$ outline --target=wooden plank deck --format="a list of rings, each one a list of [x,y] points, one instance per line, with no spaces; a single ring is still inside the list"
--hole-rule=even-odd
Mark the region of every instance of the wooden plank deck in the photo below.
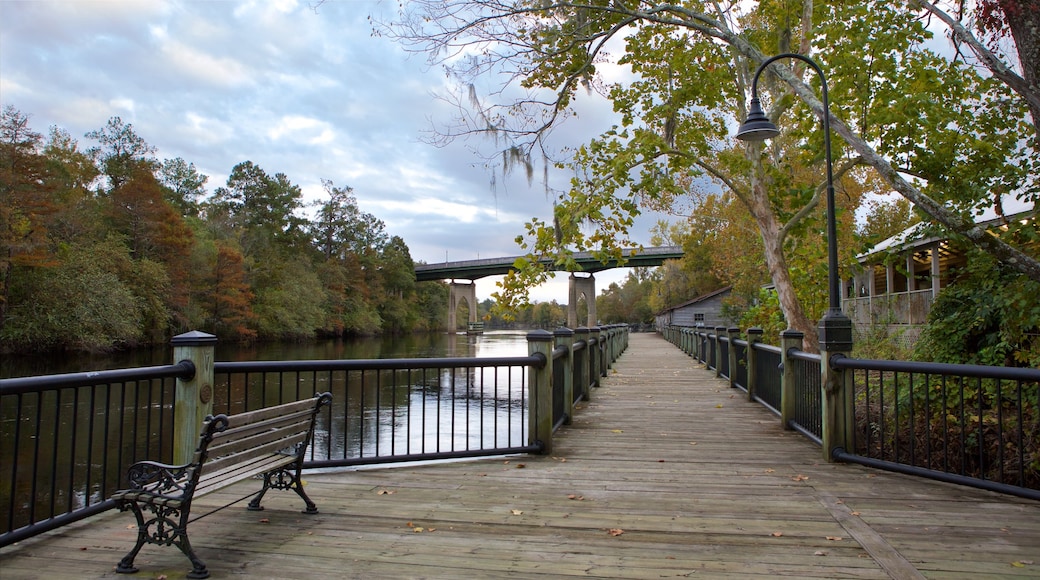
[[[444,464],[308,474],[306,487],[322,513],[312,516],[302,515],[302,502],[292,493],[269,492],[263,513],[245,511],[243,503],[192,524],[189,537],[215,578],[519,578],[548,577],[651,578],[735,578],[784,576],[808,578],[1040,578],[1040,503],[852,465],[821,464],[819,448],[795,433],[782,431],[776,418],[656,335],[634,334],[629,349],[570,425],[557,434],[553,456],[501,458]],[[0,575],[3,579],[115,577],[114,566],[134,542],[133,516],[112,512],[0,550]],[[176,549],[145,546],[137,560],[141,578],[183,578],[191,565]],[[200,499],[199,505],[218,506],[249,490],[242,484]]]

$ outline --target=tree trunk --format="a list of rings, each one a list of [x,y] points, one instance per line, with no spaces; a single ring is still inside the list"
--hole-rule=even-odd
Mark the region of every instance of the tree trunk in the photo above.
[[[756,221],[763,241],[764,254],[769,272],[777,293],[780,306],[789,327],[804,334],[803,349],[810,352],[818,352],[818,335],[816,327],[806,315],[797,296],[783,252],[780,226],[773,212],[769,202],[762,164],[759,157],[753,176],[750,198],[742,200]],[[760,150],[760,146],[756,146],[752,149],[755,156]]]

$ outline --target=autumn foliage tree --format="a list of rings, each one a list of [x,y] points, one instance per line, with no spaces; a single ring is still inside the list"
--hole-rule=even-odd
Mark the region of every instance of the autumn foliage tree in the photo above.
[[[328,185],[329,199],[316,205],[316,215],[308,216],[301,189],[283,173],[271,174],[248,160],[233,167],[226,184],[210,194],[204,187],[209,178],[184,159],[155,160],[156,149],[118,117],[86,136],[96,144],[84,150],[66,130],[52,126],[48,140],[30,128],[27,116],[10,106],[3,113],[0,166],[0,350],[82,349],[99,350],[163,342],[175,333],[196,329],[215,333],[223,340],[293,339],[439,328],[429,312],[443,313],[446,295],[436,283],[425,285],[422,300],[416,297],[412,259],[403,238],[387,236],[382,220],[360,210],[351,188]]]

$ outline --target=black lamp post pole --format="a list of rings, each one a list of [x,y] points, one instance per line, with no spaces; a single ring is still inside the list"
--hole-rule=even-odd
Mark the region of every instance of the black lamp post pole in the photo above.
[[[852,341],[852,330],[851,321],[841,310],[841,300],[837,248],[836,220],[831,149],[828,90],[825,75],[818,65],[811,59],[798,53],[784,53],[769,58],[760,65],[753,78],[752,87],[752,97],[748,118],[738,131],[736,138],[748,141],[761,141],[778,135],[780,131],[766,116],[762,110],[757,91],[757,83],[762,72],[774,61],[784,58],[792,58],[800,60],[811,66],[821,78],[822,99],[824,110],[823,123],[827,188],[827,206],[826,211],[828,246],[828,283],[829,307],[819,324],[819,337],[821,349],[827,351],[850,350]]]

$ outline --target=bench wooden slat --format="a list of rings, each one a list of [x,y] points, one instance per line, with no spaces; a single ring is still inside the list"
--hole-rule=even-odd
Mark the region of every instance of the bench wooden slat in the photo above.
[[[206,462],[203,477],[207,471],[224,469],[226,466],[250,460],[253,457],[277,454],[293,444],[304,441],[308,433],[302,432],[291,438],[277,438],[252,447],[247,448],[240,451],[212,459]]]
[[[309,429],[313,409],[304,410],[272,418],[268,418],[254,422],[246,423],[231,427],[222,432],[215,434],[209,446],[211,450],[215,447],[240,438],[249,436],[253,433],[270,429],[280,428],[289,425],[297,424]]]
[[[269,455],[255,457],[251,462],[234,464],[227,466],[223,469],[207,472],[202,475],[196,487],[195,496],[215,491],[244,479],[254,477],[273,470],[290,465],[296,461],[295,457],[287,455]]]
[[[292,423],[281,428],[261,430],[244,437],[215,446],[211,445],[208,454],[210,461],[238,453],[246,449],[260,447],[272,442],[283,441],[285,442],[274,450],[277,451],[297,444],[305,440],[309,430],[309,423]]]
[[[309,412],[313,410],[315,405],[314,399],[306,399],[300,401],[288,403],[233,415],[228,415],[228,428],[233,429],[240,426],[265,420],[271,418],[291,414],[300,411]]]

